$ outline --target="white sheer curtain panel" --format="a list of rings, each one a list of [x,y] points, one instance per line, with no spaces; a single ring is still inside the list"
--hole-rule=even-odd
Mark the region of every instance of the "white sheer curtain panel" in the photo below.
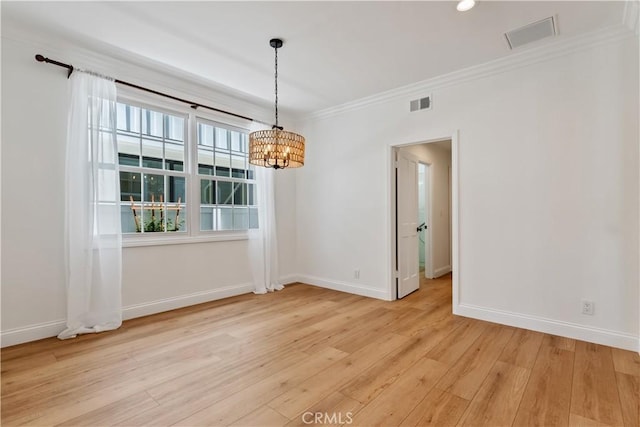
[[[116,89],[114,81],[86,72],[75,70],[70,78],[70,104],[66,153],[65,242],[67,293],[67,328],[57,336],[61,339],[72,338],[79,334],[100,332],[119,328],[122,322],[121,285],[122,264],[119,173],[116,134]]]
[[[254,284],[254,293],[259,294],[280,290],[285,287],[279,283],[278,254],[278,248],[275,207],[274,174],[274,169],[261,167],[255,167],[256,191],[256,197],[258,209],[258,221],[259,229],[249,229],[249,258]]]

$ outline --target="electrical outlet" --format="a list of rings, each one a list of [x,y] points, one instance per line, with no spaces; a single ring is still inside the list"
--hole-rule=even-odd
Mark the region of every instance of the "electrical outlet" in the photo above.
[[[582,300],[582,314],[589,315],[593,315],[594,313],[594,302],[592,301],[586,300]]]
[[[359,279],[360,277],[360,271],[359,269],[355,269],[354,272],[354,277],[355,279]]]

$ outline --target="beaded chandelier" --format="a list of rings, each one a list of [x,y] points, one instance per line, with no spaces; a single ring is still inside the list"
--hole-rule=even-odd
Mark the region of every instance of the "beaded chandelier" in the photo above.
[[[275,54],[275,124],[272,129],[253,131],[249,136],[249,163],[259,166],[276,169],[291,168],[300,167],[304,165],[305,143],[305,138],[298,134],[284,130],[279,124],[278,119],[278,48],[282,47],[283,43],[282,39],[270,39],[270,46],[274,48]]]

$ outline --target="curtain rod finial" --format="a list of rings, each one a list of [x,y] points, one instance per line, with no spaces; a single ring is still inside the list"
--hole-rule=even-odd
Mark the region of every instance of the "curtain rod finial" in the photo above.
[[[46,59],[43,55],[39,54],[37,54],[36,53],[35,58],[38,62],[42,62],[46,61]]]

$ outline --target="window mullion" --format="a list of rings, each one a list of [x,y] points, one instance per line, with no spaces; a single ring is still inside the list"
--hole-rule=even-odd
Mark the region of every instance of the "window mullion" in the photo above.
[[[197,173],[198,167],[198,147],[197,122],[194,113],[190,113],[188,118],[189,122],[186,128],[188,149],[187,158],[188,181],[187,196],[187,201],[186,205],[189,219],[189,227],[188,232],[190,236],[196,236],[200,234],[200,219],[199,215],[200,209],[200,200],[198,192],[200,184],[200,180]]]

